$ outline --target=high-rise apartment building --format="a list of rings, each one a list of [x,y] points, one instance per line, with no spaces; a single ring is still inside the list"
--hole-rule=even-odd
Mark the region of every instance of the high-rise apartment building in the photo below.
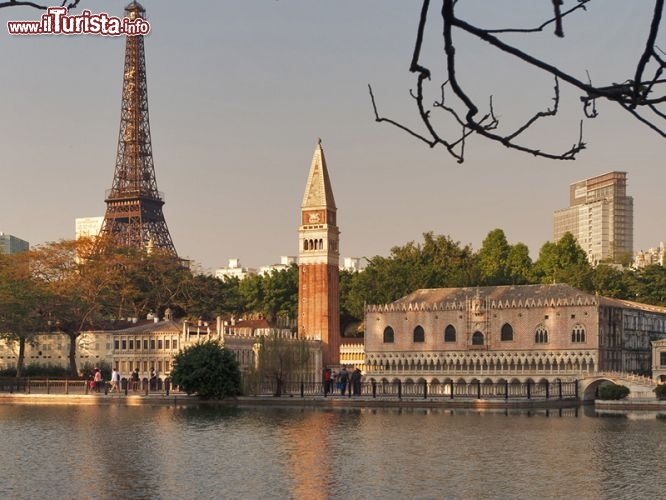
[[[633,258],[633,198],[626,195],[627,173],[614,171],[570,184],[570,196],[569,207],[555,212],[553,238],[557,241],[567,232],[571,233],[587,254],[589,262],[594,265],[604,261],[616,262],[624,258]]]
[[[26,241],[9,234],[6,234],[0,231],[0,253],[5,254],[10,254],[17,253],[29,250],[29,242]]]

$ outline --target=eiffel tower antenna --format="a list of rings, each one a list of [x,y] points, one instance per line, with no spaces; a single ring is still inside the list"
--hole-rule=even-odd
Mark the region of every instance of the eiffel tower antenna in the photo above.
[[[107,207],[100,234],[104,243],[119,247],[126,247],[145,250],[160,249],[172,255],[177,256],[163,213],[164,195],[157,188],[150,135],[144,41],[142,35],[126,36],[125,58],[120,126],[116,162],[112,188],[106,192],[105,200]],[[125,16],[131,19],[145,19],[145,10],[138,2],[134,1],[125,8]]]

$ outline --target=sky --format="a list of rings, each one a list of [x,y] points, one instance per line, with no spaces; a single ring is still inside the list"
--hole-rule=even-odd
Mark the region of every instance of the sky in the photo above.
[[[415,78],[408,72],[421,3],[401,0],[203,0],[196,2],[142,0],[152,30],[145,38],[151,134],[158,189],[165,194],[164,214],[177,251],[206,272],[226,265],[229,258],[239,258],[244,266],[256,267],[277,263],[282,255],[297,255],[300,206],[315,145],[321,137],[337,205],[341,256],[368,257],[388,254],[393,246],[419,240],[429,230],[478,249],[490,230],[503,228],[510,243],[525,242],[533,258],[552,235],[553,211],[568,206],[568,187],[575,181],[614,170],[628,171],[628,194],[634,197],[634,250],[647,249],[666,239],[663,223],[665,174],[663,163],[666,140],[609,103],[599,103],[599,118],[583,121],[584,140],[589,146],[576,161],[552,161],[518,153],[476,137],[468,140],[465,163],[459,164],[441,148],[432,149],[388,124],[375,122],[367,87],[371,83],[381,114],[420,130],[411,94]],[[10,36],[5,29],[6,21],[39,19],[40,11],[24,7],[0,9],[0,230],[37,244],[74,237],[74,219],[105,214],[104,192],[111,187],[117,146],[124,56],[124,38],[93,35]],[[588,73],[596,85],[629,79],[646,37],[650,2],[596,1],[578,17],[565,22],[565,39],[557,39],[549,29],[543,35],[510,38],[532,53],[559,64],[585,81]],[[458,77],[483,107],[491,96],[502,126],[511,129],[552,102],[553,81],[480,43],[457,35]],[[551,0],[460,0],[460,15],[485,27],[534,26],[551,13]],[[576,142],[582,113],[578,92],[563,85],[559,117],[540,123],[527,134],[526,142],[564,151]],[[434,1],[422,61],[434,70],[429,99],[437,97],[442,75],[441,22]],[[81,0],[80,7],[121,17],[126,1]],[[437,115],[436,121],[446,131],[449,123]]]

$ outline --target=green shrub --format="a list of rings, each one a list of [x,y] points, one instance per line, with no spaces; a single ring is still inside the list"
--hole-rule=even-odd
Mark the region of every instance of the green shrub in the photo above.
[[[171,373],[173,384],[178,386],[188,394],[196,394],[203,399],[222,399],[226,397],[240,395],[241,378],[239,365],[233,352],[228,349],[221,347],[217,341],[212,340],[193,345],[186,348],[175,356],[173,369]]]
[[[655,393],[658,399],[662,400],[666,399],[666,384],[659,384],[654,390]]]
[[[600,387],[598,392],[599,396],[598,398],[602,400],[618,400],[626,398],[630,392],[629,388],[625,386],[617,384],[608,384]]]

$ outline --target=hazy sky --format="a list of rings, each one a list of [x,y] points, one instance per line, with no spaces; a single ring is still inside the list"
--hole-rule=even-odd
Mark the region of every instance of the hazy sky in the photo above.
[[[143,0],[152,32],[145,38],[151,130],[158,188],[165,193],[164,213],[177,251],[210,270],[226,265],[228,258],[239,257],[243,265],[255,267],[278,262],[281,255],[297,255],[300,205],[316,140],[321,136],[338,208],[342,256],[388,255],[390,247],[421,239],[422,232],[433,231],[478,248],[490,229],[503,228],[510,243],[525,242],[535,258],[542,244],[552,237],[552,211],[567,207],[569,183],[612,170],[628,171],[628,193],[634,197],[634,248],[645,249],[666,238],[663,225],[665,173],[663,162],[666,141],[610,104],[599,103],[600,118],[584,122],[584,135],[589,147],[574,163],[535,159],[474,138],[467,145],[467,161],[460,166],[443,149],[432,150],[389,125],[375,123],[366,86],[372,83],[382,114],[418,127],[409,90],[415,83],[408,71],[421,2],[398,0],[217,0],[190,2]],[[105,214],[104,194],[113,178],[118,133],[125,39],[92,35],[56,36],[8,36],[7,20],[38,19],[40,12],[27,8],[0,9],[0,183],[0,229],[36,244],[74,236],[74,218]],[[565,23],[565,39],[556,39],[551,33],[527,39],[525,47],[562,65],[584,80],[588,69],[595,84],[622,82],[634,74],[632,64],[646,37],[646,17],[653,2],[597,1],[576,20]],[[465,37],[458,43],[459,77],[483,105],[492,93],[496,111],[509,127],[551,104],[553,79],[524,69],[509,58]],[[534,25],[553,8],[550,0],[463,0],[468,16],[486,27]],[[576,141],[581,113],[577,92],[563,86],[562,116],[536,127],[529,135],[533,143],[565,150]],[[434,10],[423,61],[441,77],[441,21]],[[120,16],[127,1],[82,0],[80,7]],[[433,82],[431,97],[437,97],[438,82]]]

